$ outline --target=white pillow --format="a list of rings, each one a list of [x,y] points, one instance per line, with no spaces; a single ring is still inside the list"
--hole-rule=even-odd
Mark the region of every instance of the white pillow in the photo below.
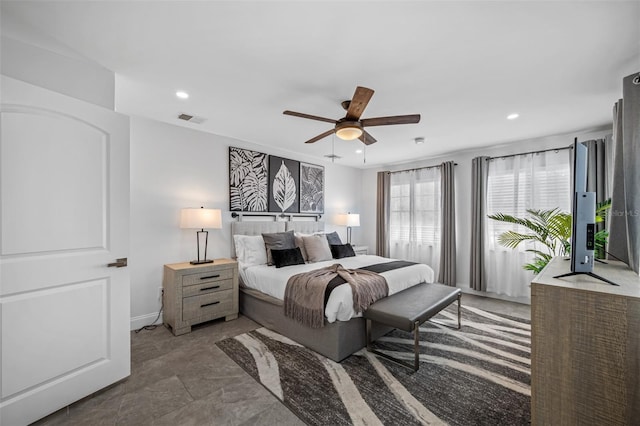
[[[261,235],[252,236],[246,235],[234,235],[234,240],[237,259],[239,263],[243,264],[244,267],[249,266],[265,264],[267,263],[267,258],[264,240]]]
[[[312,235],[307,237],[305,236],[302,237],[309,262],[318,262],[333,259],[332,255],[327,239],[325,235]]]

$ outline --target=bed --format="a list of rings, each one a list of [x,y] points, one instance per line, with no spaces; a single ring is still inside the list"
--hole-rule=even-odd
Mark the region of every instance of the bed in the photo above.
[[[338,362],[366,346],[366,335],[365,320],[353,311],[350,287],[345,285],[335,288],[326,304],[325,315],[325,325],[320,328],[311,328],[285,316],[283,306],[284,289],[289,276],[338,263],[349,269],[387,262],[395,260],[371,255],[364,255],[280,268],[263,264],[244,264],[239,261],[240,277],[240,312],[265,327],[275,331],[333,360]],[[258,236],[264,233],[279,233],[293,230],[297,233],[308,234],[324,231],[324,223],[320,221],[248,221],[246,222],[232,222],[232,235]],[[421,282],[433,282],[433,270],[425,265],[417,265],[406,268],[401,274],[397,269],[382,273],[388,283],[390,295]],[[392,329],[387,327],[377,326],[372,329],[372,338],[378,338]],[[232,256],[236,258],[236,247],[232,240]]]

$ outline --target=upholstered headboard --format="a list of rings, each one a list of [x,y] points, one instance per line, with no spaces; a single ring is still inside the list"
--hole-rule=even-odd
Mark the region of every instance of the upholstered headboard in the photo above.
[[[286,223],[286,231],[293,230],[296,232],[307,234],[311,234],[315,232],[320,232],[324,231],[324,222],[320,221],[290,221]]]
[[[233,235],[260,235],[263,233],[285,232],[285,222],[273,221],[248,221],[246,222],[231,222],[232,227],[231,229],[232,233],[231,244],[231,254],[232,258],[236,257]]]
[[[271,233],[282,232],[292,230],[296,232],[307,234],[324,231],[324,222],[320,221],[310,221],[302,220],[300,221],[257,221],[235,222],[231,222],[231,231],[232,236],[231,241],[231,254],[232,258],[236,258],[235,245],[233,235],[260,235],[263,233]]]

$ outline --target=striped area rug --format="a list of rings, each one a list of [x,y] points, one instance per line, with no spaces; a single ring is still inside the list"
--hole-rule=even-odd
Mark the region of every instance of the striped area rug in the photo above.
[[[530,325],[528,321],[463,306],[461,331],[426,321],[421,328],[421,368],[416,372],[362,350],[338,364],[270,330],[262,328],[216,343],[223,351],[284,403],[304,422],[311,425],[391,425],[436,424],[467,425],[530,425]],[[396,330],[376,341],[377,348],[394,356],[413,361],[413,340],[411,334]],[[433,319],[453,325],[457,320],[457,309],[454,304]]]

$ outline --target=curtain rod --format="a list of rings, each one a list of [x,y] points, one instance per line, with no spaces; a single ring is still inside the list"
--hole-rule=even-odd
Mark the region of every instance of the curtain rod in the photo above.
[[[489,157],[485,160],[489,161],[489,160],[505,158],[519,156],[527,155],[531,154],[535,154],[552,151],[559,151],[567,149],[572,149],[572,146],[565,146],[567,147],[552,148],[543,150],[533,151],[522,153],[506,155],[493,157]]]
[[[230,213],[232,218],[239,218],[239,221],[241,221],[243,217],[272,217],[277,220],[278,217],[283,218],[289,217],[289,219],[296,217],[307,217],[316,219],[317,222],[323,216],[320,214],[315,214],[293,213],[287,213],[265,212],[238,212],[234,211]]]
[[[441,163],[440,165],[436,165],[432,166],[415,168],[410,169],[406,169],[394,171],[390,171],[387,173],[395,173],[411,171],[422,170],[434,168],[439,168],[441,167]],[[454,163],[454,166],[457,166],[458,164],[459,163]]]

